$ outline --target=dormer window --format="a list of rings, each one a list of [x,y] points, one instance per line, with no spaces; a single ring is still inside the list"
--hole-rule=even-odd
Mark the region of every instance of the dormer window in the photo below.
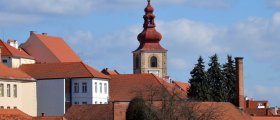
[[[153,67],[157,67],[158,66],[157,63],[157,58],[154,56],[152,56],[150,60],[150,66]]]

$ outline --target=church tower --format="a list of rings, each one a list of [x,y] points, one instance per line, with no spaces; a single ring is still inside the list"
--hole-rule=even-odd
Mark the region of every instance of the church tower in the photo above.
[[[153,13],[154,9],[151,5],[149,0],[148,0],[148,4],[144,11],[145,11],[145,15],[143,17],[144,19],[143,30],[137,37],[140,44],[138,48],[134,51],[133,52],[133,69],[135,74],[140,73],[152,73],[160,77],[161,78],[166,78],[167,76],[167,50],[162,47],[159,42],[162,38],[162,35],[158,32],[157,32],[155,28],[156,26],[154,21],[155,17]]]

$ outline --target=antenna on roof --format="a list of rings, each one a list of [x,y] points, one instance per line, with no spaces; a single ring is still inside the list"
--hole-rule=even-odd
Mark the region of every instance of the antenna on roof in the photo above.
[[[3,30],[1,30],[2,38],[3,41],[5,41],[5,36],[6,38],[5,31]]]

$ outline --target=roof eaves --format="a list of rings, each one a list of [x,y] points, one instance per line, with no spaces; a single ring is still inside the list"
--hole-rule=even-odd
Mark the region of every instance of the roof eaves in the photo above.
[[[78,62],[83,65],[83,66],[91,76],[91,77],[95,77],[90,71],[86,65],[82,62]]]
[[[25,78],[11,77],[6,77],[0,76],[0,79],[6,79],[13,80],[26,81],[36,81],[36,79],[32,78]]]

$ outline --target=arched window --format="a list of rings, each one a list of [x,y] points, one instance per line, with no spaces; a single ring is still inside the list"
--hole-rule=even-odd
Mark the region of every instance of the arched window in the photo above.
[[[150,66],[153,67],[157,67],[157,58],[154,56],[152,56],[150,60]]]

